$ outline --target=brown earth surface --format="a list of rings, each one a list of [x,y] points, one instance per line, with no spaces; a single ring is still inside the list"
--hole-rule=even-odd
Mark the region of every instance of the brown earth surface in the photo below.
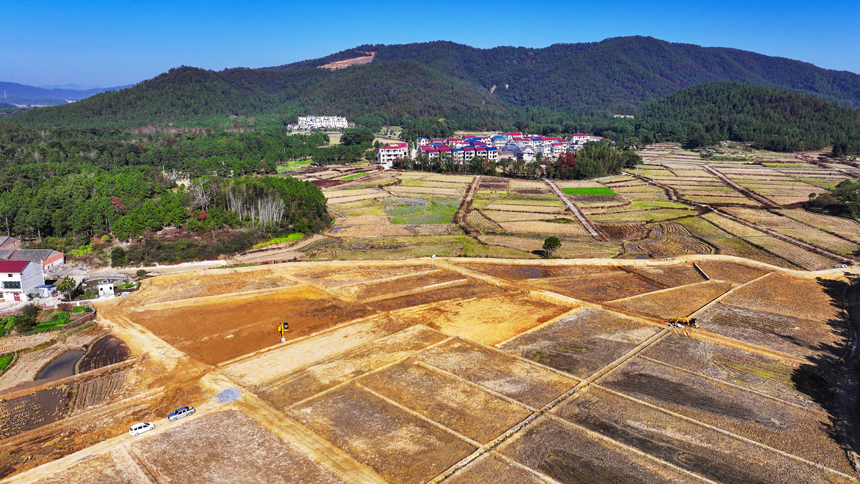
[[[430,482],[857,482],[840,409],[852,385],[835,386],[834,379],[855,375],[850,354],[852,334],[843,314],[842,299],[847,288],[845,270],[806,274],[729,258],[704,256],[670,261],[529,261],[527,265],[496,260],[479,261],[430,259],[395,262],[310,262],[187,273],[149,279],[142,289],[126,298],[98,302],[98,328],[55,339],[53,358],[37,357],[42,366],[69,348],[88,349],[78,366],[92,371],[91,376],[20,390],[0,406],[0,477],[16,483],[97,482],[307,482],[407,483]],[[700,328],[666,329],[665,322],[703,308]],[[163,417],[182,405],[195,405],[196,415],[169,423]],[[129,424],[154,421],[157,429],[135,438],[127,434]],[[239,393],[236,401],[222,405],[215,396],[232,387]],[[274,328],[281,320],[291,324],[283,344]],[[706,282],[693,261],[713,280]]]

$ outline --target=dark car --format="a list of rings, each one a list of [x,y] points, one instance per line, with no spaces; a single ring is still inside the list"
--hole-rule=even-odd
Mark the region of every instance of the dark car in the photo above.
[[[169,414],[167,418],[170,421],[174,421],[181,418],[192,415],[196,411],[194,407],[190,406],[185,406],[175,410],[175,411]]]

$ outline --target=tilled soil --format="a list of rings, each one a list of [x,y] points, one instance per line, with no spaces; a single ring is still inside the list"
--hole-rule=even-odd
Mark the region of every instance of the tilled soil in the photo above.
[[[645,315],[666,321],[674,321],[677,317],[688,316],[712,301],[732,288],[732,283],[717,281],[711,281],[691,286],[647,294],[608,304],[623,310]]]
[[[699,480],[634,453],[587,434],[585,429],[565,425],[550,419],[543,419],[521,437],[500,450],[502,454],[522,464],[537,470],[559,482],[568,483],[582,483],[591,482],[629,484],[674,482],[681,483],[699,483]]]
[[[252,419],[237,411],[232,410],[214,413],[175,427],[168,431],[133,444],[132,453],[155,469],[161,480],[186,484],[221,482],[257,483],[261,484],[306,482],[310,483],[333,484],[344,482],[292,445],[284,442]]]
[[[677,334],[673,334],[643,351],[640,355],[689,371],[732,384],[740,386],[816,410],[823,410],[819,405],[811,401],[809,397],[796,389],[792,378],[796,368],[780,361],[737,349]]]
[[[415,326],[349,352],[325,359],[306,368],[255,388],[257,394],[277,408],[284,408],[368,372],[407,357],[428,346],[443,340],[446,336],[422,326]]]
[[[490,453],[475,461],[464,469],[445,481],[452,484],[496,484],[504,482],[506,484],[542,484],[546,483],[534,474],[510,464],[494,453]]]
[[[768,399],[741,389],[718,384],[712,381],[643,360],[636,360],[627,364],[619,371],[611,374],[600,384],[612,389],[786,452],[799,456],[845,473],[851,473],[852,469],[842,449],[827,432],[827,427],[830,423],[827,415]]]
[[[585,378],[615,360],[658,332],[659,328],[630,320],[605,311],[587,308],[579,310],[572,315],[532,332],[524,334],[501,346],[502,349],[522,357],[581,378]]]
[[[682,468],[718,482],[745,484],[750,483],[809,483],[852,482],[847,479],[828,474],[813,466],[784,456],[778,453],[750,445],[744,442],[707,428],[672,416],[600,389],[592,389],[587,393],[583,393],[558,412],[559,416],[616,441],[630,446]]]
[[[79,372],[84,372],[118,363],[127,359],[131,356],[128,346],[120,339],[112,335],[108,335],[96,341],[89,349],[78,364]]]
[[[336,446],[346,451],[355,459],[371,468],[389,482],[399,484],[415,484],[429,480],[474,451],[475,447],[353,385],[348,385],[309,402],[291,411],[292,416]]]
[[[540,289],[544,289],[575,298],[591,302],[602,302],[634,296],[658,290],[662,288],[645,281],[635,275],[618,271],[614,271],[606,274],[595,274],[591,276],[579,276],[559,277],[535,280],[530,281],[529,285]]]
[[[541,407],[576,385],[578,381],[550,371],[537,365],[533,365],[497,350],[476,345],[458,338],[423,352],[415,358],[429,365],[443,370],[535,408]]]
[[[475,388],[449,375],[415,364],[414,359],[361,379],[360,384],[369,388],[433,421],[437,422],[481,444],[485,444],[531,414],[526,408],[509,402]]]

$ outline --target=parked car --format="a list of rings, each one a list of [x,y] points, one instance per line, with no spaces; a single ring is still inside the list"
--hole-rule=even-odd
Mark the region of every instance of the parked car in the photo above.
[[[129,432],[132,436],[136,436],[148,431],[152,430],[156,427],[153,423],[149,422],[141,422],[143,423],[138,423],[131,426]]]
[[[192,415],[196,411],[194,407],[190,406],[185,406],[177,409],[171,413],[167,417],[169,421],[174,421],[181,418]]]

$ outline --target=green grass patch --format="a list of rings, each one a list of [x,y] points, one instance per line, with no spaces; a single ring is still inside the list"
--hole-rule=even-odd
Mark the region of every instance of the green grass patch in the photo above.
[[[0,322],[0,337],[4,336],[8,334],[12,331],[14,323],[12,314],[3,318]]]
[[[2,373],[10,363],[15,355],[11,354],[7,354],[0,356],[0,373]]]
[[[282,243],[287,243],[296,241],[304,237],[304,233],[294,233],[284,237],[276,238],[263,242],[254,245],[251,249],[255,249]]]
[[[340,178],[342,180],[347,180],[359,177],[367,174],[371,172],[362,172],[364,173],[359,173],[345,176]]]
[[[456,202],[445,200],[435,200],[430,202],[414,203],[390,206],[386,208],[388,214],[392,216],[391,222],[394,224],[414,224],[418,225],[431,224],[448,224],[452,223],[453,216],[457,209]]]
[[[56,312],[50,320],[38,324],[33,330],[37,332],[54,330],[61,327],[69,323],[70,317],[70,313],[66,312]]]
[[[562,190],[564,194],[571,195],[584,195],[607,196],[616,196],[617,194],[609,188],[605,187],[586,187],[584,188],[563,188]]]

